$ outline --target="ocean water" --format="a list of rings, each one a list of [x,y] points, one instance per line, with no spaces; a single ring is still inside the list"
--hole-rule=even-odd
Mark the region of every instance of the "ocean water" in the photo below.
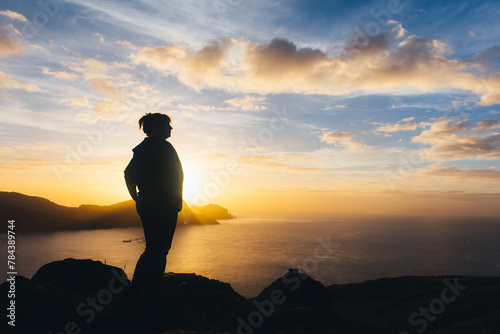
[[[359,282],[372,279],[413,275],[442,275],[446,274],[500,276],[500,223],[471,220],[449,221],[438,221],[396,217],[387,218],[337,217],[242,217],[231,220],[222,220],[220,225],[194,226],[184,226],[177,229],[171,251],[167,258],[167,271],[197,274],[230,283],[235,290],[246,297],[255,297],[261,291],[290,268],[298,268],[326,285]],[[98,260],[121,268],[131,277],[137,260],[144,248],[144,243],[140,242],[142,227],[105,230],[62,232],[46,234],[17,234],[16,265],[19,274],[31,278],[38,268],[49,262],[70,257],[74,258]],[[6,249],[6,239],[1,239],[2,273],[5,279],[7,254]]]

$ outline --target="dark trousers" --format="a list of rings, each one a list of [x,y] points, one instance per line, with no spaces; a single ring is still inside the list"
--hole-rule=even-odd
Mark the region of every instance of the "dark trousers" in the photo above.
[[[152,300],[160,297],[161,287],[161,281],[165,271],[166,263],[166,257],[171,246],[172,241],[176,226],[178,214],[176,208],[168,207],[162,199],[154,198],[139,198],[136,204],[137,211],[140,216],[144,231],[146,246],[144,251],[137,262],[132,281],[131,288],[135,294],[140,295],[144,287],[148,287],[145,292],[146,298]]]

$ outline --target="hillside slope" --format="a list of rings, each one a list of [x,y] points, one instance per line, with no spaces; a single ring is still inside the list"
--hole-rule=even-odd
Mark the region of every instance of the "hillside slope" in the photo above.
[[[140,220],[136,210],[134,201],[130,200],[107,206],[89,205],[82,205],[78,207],[68,207],[59,205],[44,198],[26,195],[14,192],[0,192],[0,217],[3,221],[16,220],[16,231],[23,232],[41,232],[65,230],[92,229],[141,226]],[[178,224],[218,224],[217,220],[201,211],[194,212],[184,201],[182,210],[179,215]]]

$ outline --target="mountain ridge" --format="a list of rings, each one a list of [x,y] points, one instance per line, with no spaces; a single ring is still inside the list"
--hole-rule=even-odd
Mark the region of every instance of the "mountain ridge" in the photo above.
[[[83,204],[77,207],[70,207],[57,204],[43,197],[26,195],[18,192],[6,192],[0,191],[0,216],[3,221],[16,220],[16,231],[25,232],[48,232],[68,230],[93,229],[106,229],[120,227],[134,227],[141,226],[140,219],[136,211],[134,200],[129,200],[103,206],[90,204]],[[223,214],[229,210],[214,204],[210,206],[210,210],[197,206],[195,211],[183,201],[183,209],[179,214],[178,225],[193,224],[219,224],[218,219],[230,219],[235,217]],[[218,213],[216,217],[212,217],[213,213]]]

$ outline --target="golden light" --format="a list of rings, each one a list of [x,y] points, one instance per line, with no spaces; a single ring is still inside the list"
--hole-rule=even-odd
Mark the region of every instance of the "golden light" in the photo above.
[[[201,171],[197,169],[197,165],[191,161],[182,160],[182,164],[184,173],[183,196],[184,199],[188,205],[193,204],[196,194],[202,191],[204,183]]]

